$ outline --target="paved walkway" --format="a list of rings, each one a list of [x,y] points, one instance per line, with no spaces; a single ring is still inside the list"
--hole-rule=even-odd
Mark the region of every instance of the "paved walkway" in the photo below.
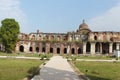
[[[50,62],[49,60],[45,66],[41,68],[40,73],[40,74],[36,76],[31,80],[81,80],[83,79],[79,79],[79,78],[75,72],[74,71],[69,64],[66,59],[64,59],[60,56],[53,56],[50,60]]]

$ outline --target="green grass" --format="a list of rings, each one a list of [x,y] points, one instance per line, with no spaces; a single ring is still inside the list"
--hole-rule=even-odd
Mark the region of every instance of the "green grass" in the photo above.
[[[80,71],[81,72],[88,76],[91,80],[120,80],[120,63],[118,62],[81,62],[77,61],[75,64],[75,65]]]
[[[108,56],[98,55],[100,56],[79,56],[76,58],[81,59],[102,59],[109,60],[114,59],[112,57]]]
[[[77,59],[94,59],[103,60],[101,59],[107,60],[111,60],[116,58],[112,58],[111,56],[99,55],[94,56],[88,55],[62,55],[68,59],[70,59],[74,57]]]
[[[32,57],[42,57],[43,55],[44,54],[32,53],[4,53],[0,52],[0,56],[19,56]],[[45,54],[46,56],[50,58],[50,56],[51,58],[53,54]]]
[[[32,57],[39,57],[39,54],[35,53],[2,53],[1,51],[0,56],[19,56]]]
[[[39,60],[33,60],[19,59],[0,59],[0,80],[24,80],[22,79],[26,77],[28,73],[27,72],[31,67],[38,66],[43,62]]]

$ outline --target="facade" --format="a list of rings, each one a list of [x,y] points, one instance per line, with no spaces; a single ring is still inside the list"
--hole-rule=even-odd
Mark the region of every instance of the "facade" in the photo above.
[[[113,32],[109,31],[105,32],[94,32],[89,29],[87,24],[86,24],[84,20],[83,22],[76,31],[72,32],[62,33],[47,33],[39,32],[39,30],[38,29],[36,33],[24,34],[26,33],[20,33],[18,37],[19,37],[19,40],[16,45],[15,50],[17,52],[34,53],[45,53],[62,54],[81,54],[85,55],[89,54],[93,55],[98,54],[106,54],[113,55],[111,54],[115,51],[113,50],[120,50],[120,32]]]

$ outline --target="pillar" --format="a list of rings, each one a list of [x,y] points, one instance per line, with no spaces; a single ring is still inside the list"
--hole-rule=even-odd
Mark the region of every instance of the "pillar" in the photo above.
[[[118,51],[119,49],[119,43],[117,43],[116,48]]]
[[[113,46],[113,43],[110,43],[109,46],[109,54],[112,55],[112,52],[113,48],[112,50]]]
[[[91,43],[91,55],[95,55],[95,43]]]
[[[33,53],[36,52],[35,45],[35,41],[32,45],[32,49],[34,49],[32,51]]]
[[[100,43],[100,54],[102,54],[102,43]]]
[[[86,42],[84,42],[83,45],[83,55],[86,55]]]

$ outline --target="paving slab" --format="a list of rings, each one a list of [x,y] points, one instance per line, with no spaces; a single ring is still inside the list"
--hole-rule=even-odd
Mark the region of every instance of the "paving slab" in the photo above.
[[[40,73],[40,74],[36,76],[31,80],[82,80],[84,79],[80,79],[78,76],[71,67],[69,63],[68,63],[66,59],[65,59],[61,56],[53,56],[47,63],[46,65],[41,68]]]

